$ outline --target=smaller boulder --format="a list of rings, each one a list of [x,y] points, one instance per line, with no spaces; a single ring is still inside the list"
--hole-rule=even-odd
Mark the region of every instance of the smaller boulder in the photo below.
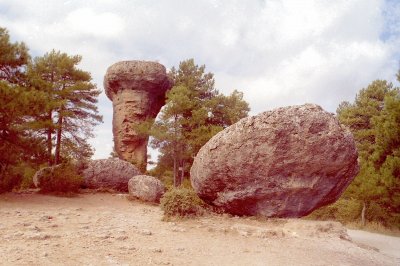
[[[144,201],[153,202],[159,203],[161,197],[165,191],[165,187],[161,181],[154,177],[145,175],[136,175],[129,180],[128,186],[129,194],[134,197],[138,198]]]
[[[133,176],[139,175],[140,171],[136,167],[130,163],[120,159],[116,158],[111,158],[109,159],[102,159],[89,161],[82,171],[82,176],[84,177],[84,181],[85,187],[93,189],[111,189],[124,192],[128,191],[128,185],[129,179]]]

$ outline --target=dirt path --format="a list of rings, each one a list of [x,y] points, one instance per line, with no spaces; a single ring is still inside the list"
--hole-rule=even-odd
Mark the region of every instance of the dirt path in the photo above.
[[[346,231],[340,224],[331,222],[320,222],[286,219],[259,221],[254,219],[212,215],[197,219],[173,222],[163,222],[161,212],[158,207],[129,201],[122,195],[102,194],[84,194],[74,198],[65,198],[32,194],[0,194],[0,265],[182,265],[364,265],[398,265],[396,258],[380,253],[365,245],[356,244],[349,240]]]
[[[352,230],[348,229],[347,231],[353,242],[362,244],[370,246],[378,249],[381,253],[386,254],[397,259],[400,265],[400,237],[387,236],[379,234],[367,232],[359,230]]]

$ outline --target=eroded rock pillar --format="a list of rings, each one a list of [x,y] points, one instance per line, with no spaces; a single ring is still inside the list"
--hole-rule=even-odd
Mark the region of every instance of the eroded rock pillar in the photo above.
[[[115,150],[121,159],[131,162],[144,172],[147,164],[147,149],[148,137],[140,136],[135,129],[140,123],[150,118],[155,118],[165,102],[165,94],[167,90],[171,88],[171,83],[168,79],[165,67],[157,62],[139,61],[124,61],[116,63],[109,67],[104,78],[104,86],[106,94],[113,103],[113,130]]]

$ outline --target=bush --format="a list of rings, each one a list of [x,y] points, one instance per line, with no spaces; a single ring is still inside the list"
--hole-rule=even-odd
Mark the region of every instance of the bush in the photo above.
[[[23,162],[16,165],[10,166],[7,169],[7,171],[3,171],[0,175],[0,192],[10,191],[14,189],[26,189],[32,187],[32,178],[35,173],[37,169],[34,168],[34,166],[28,163]]]
[[[72,165],[68,163],[64,163],[59,165],[45,168],[41,170],[40,176],[38,176],[39,182],[40,191],[45,193],[52,192],[60,192],[64,193],[71,192],[77,192],[81,186],[83,182],[83,177],[79,175],[77,169]]]
[[[180,217],[191,216],[195,216],[199,215],[203,213],[204,209],[203,210],[204,203],[197,195],[192,189],[182,188],[173,188],[165,193],[160,200],[160,204],[161,208],[164,212],[164,216],[167,217],[176,216]]]
[[[15,166],[15,171],[21,178],[21,182],[19,186],[20,189],[28,189],[34,187],[32,179],[37,170],[34,166],[26,163],[21,163],[21,164],[16,167]]]
[[[352,222],[360,219],[360,217],[362,206],[361,202],[355,199],[341,199],[332,204],[325,206],[314,211],[306,217],[309,219],[324,220],[335,220],[344,223]]]
[[[15,187],[19,186],[19,185],[21,182],[21,177],[17,175],[15,175],[10,171],[5,171],[1,174],[0,172],[0,193],[2,193],[10,191]]]

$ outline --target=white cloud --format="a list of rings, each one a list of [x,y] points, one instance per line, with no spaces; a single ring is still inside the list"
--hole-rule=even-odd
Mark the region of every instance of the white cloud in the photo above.
[[[133,59],[157,60],[169,67],[178,65],[179,61],[193,57],[198,64],[205,64],[208,71],[214,72],[218,88],[227,94],[234,89],[242,90],[252,109],[253,114],[279,106],[313,101],[332,112],[342,100],[353,100],[357,91],[377,78],[393,80],[399,66],[400,52],[400,5],[398,1],[364,0],[315,1],[311,0],[223,1],[182,1],[178,0],[164,1],[128,1],[94,0],[46,1],[0,0],[0,25],[8,28],[14,40],[25,40],[34,55],[40,55],[54,48],[72,54],[80,54],[84,57],[80,67],[91,72],[98,87],[102,89],[102,80],[107,67],[117,61]],[[96,157],[107,157],[112,148],[112,103],[102,94],[99,100],[100,112],[104,115],[105,123],[96,128],[97,138],[92,141],[97,151]]]
[[[67,30],[73,32],[78,35],[80,34],[87,35],[95,37],[114,38],[120,35],[124,30],[124,23],[122,19],[117,15],[113,13],[108,12],[100,13],[96,13],[93,9],[85,7],[86,8],[80,8],[73,11],[66,16],[65,22],[67,26]]]

